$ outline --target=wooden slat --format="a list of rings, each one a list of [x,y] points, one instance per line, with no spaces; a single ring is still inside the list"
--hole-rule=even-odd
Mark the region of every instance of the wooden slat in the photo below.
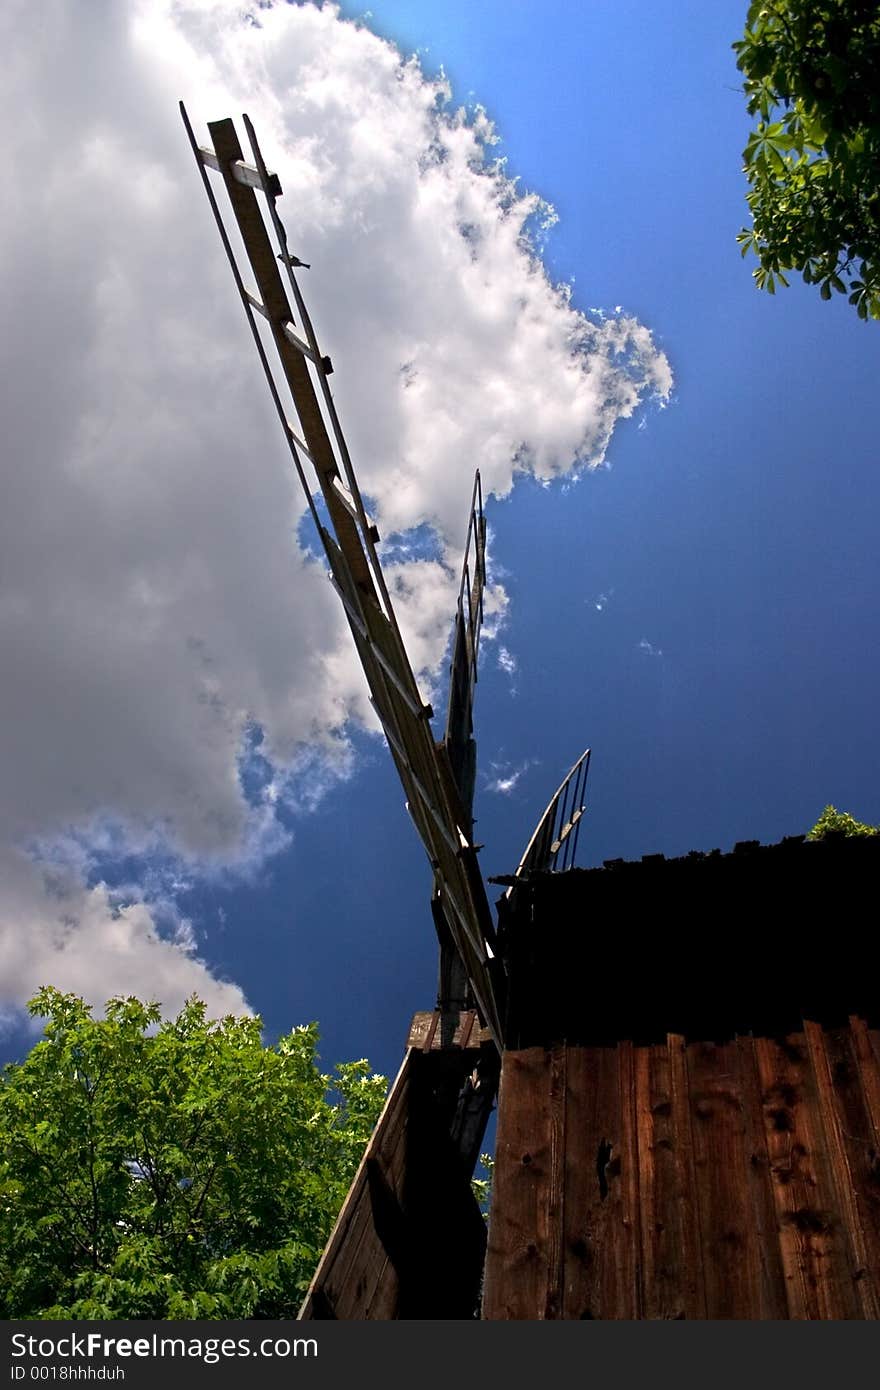
[[[484,1319],[542,1319],[546,1310],[547,1247],[541,1248],[538,1239],[539,1205],[546,1200],[550,1149],[548,1105],[550,1054],[542,1047],[504,1053],[499,1099],[495,1181],[489,1227],[483,1310]]]
[[[854,1016],[849,1019],[853,1051],[866,1107],[875,1139],[875,1150],[880,1155],[880,1048],[872,1047],[872,1037],[863,1019]]]
[[[281,196],[282,192],[280,180],[277,174],[272,173],[268,174],[268,188],[264,190],[263,181],[257,168],[237,159],[231,167],[231,172],[236,181],[252,188],[268,192],[273,197]],[[214,152],[204,147],[198,147],[198,154],[204,164],[218,172],[222,172],[220,164]]]
[[[684,1037],[670,1033],[667,1038],[669,1057],[669,1087],[673,1136],[676,1220],[681,1236],[676,1261],[682,1311],[677,1315],[689,1319],[707,1317],[703,1255],[698,1222],[699,1216],[693,1197],[696,1183],[693,1139],[691,1125],[687,1069]]]
[[[633,1076],[637,1147],[639,1206],[637,1233],[641,1290],[641,1317],[658,1318],[663,1299],[658,1287],[660,1278],[658,1267],[662,1257],[657,1238],[662,1228],[658,1223],[657,1207],[658,1187],[657,1169],[671,1154],[671,1141],[663,1132],[664,1122],[667,1129],[671,1106],[668,1096],[668,1059],[666,1049],[643,1046],[634,1050]]]
[[[546,1250],[546,1297],[542,1317],[549,1320],[562,1318],[563,1314],[563,1265],[562,1246],[565,1202],[566,1150],[566,1122],[567,1050],[564,1044],[558,1044],[550,1050],[547,1103],[548,1149],[545,1197],[539,1202],[537,1231],[539,1248]]]
[[[822,1290],[825,1295],[821,1316],[826,1319],[857,1319],[863,1316],[861,1305],[853,1277],[854,1264],[849,1223],[841,1204],[841,1196],[835,1176],[836,1152],[827,1126],[821,1079],[816,1067],[817,1055],[812,1052],[806,1034],[801,1034],[807,1058],[804,1074],[803,1130],[813,1159],[813,1168],[817,1178],[816,1198],[820,1208],[829,1214],[827,1236],[826,1275]]]
[[[772,1189],[769,1153],[762,1106],[762,1094],[754,1041],[751,1037],[740,1037],[736,1042],[740,1093],[743,1109],[743,1157],[748,1189],[746,1218],[754,1231],[759,1260],[757,1300],[751,1317],[756,1320],[781,1320],[789,1317],[785,1274],[780,1247],[778,1217]]]
[[[689,1319],[705,1315],[701,1280],[697,1278],[699,1245],[692,1199],[693,1183],[686,1080],[680,1039],[670,1039],[667,1045],[637,1048],[635,1074],[639,1153],[639,1185],[644,1318],[652,1319]]]
[[[638,1274],[637,1172],[633,1139],[634,1117],[624,1120],[622,1105],[621,1055],[615,1047],[590,1048],[568,1047],[567,1052],[565,1185],[562,1250],[563,1312],[565,1319],[626,1319],[639,1317]],[[624,1058],[624,1071],[629,1070],[631,1058]]]
[[[761,1261],[754,1223],[751,1218],[744,1112],[736,1044],[696,1043],[687,1048],[696,1183],[694,1198],[698,1211],[708,1318],[715,1319],[753,1319],[761,1316]]]
[[[817,1109],[816,1085],[803,1034],[796,1034],[778,1043],[761,1037],[756,1043],[773,1190],[780,1228],[780,1244],[788,1291],[789,1316],[796,1320],[833,1319],[861,1316],[848,1268],[845,1237],[841,1233]]]
[[[601,1239],[598,1185],[595,1163],[590,1160],[604,1134],[608,1122],[597,1114],[597,1104],[601,1089],[597,1084],[597,1049],[571,1048],[567,1059],[565,1185],[563,1220],[562,1275],[563,1289],[563,1316],[567,1319],[599,1318],[595,1285],[597,1248],[601,1248]]]
[[[781,1257],[785,1274],[788,1316],[796,1321],[820,1317],[815,1290],[816,1285],[810,1242],[803,1237],[797,1220],[798,1214],[809,1210],[811,1175],[806,1166],[807,1151],[796,1137],[796,1119],[800,1104],[800,1071],[792,1065],[790,1040],[788,1055],[774,1042],[764,1038],[756,1038],[754,1044],[760,1083],[765,1132],[770,1168],[771,1188],[776,1209]]]
[[[848,1270],[864,1318],[875,1320],[880,1316],[880,1299],[878,1295],[880,1268],[880,1228],[876,1219],[880,1212],[880,1203],[870,1210],[871,1165],[868,1156],[873,1150],[870,1120],[865,1113],[862,1093],[847,1034],[827,1033],[816,1023],[805,1020],[804,1029],[817,1088],[818,1110],[831,1169],[836,1197],[835,1210],[843,1223],[843,1235],[848,1247]]]
[[[619,1227],[617,1243],[620,1275],[620,1317],[630,1319],[643,1318],[643,1289],[640,1262],[640,1205],[638,1116],[636,1102],[635,1065],[635,1050],[630,1042],[623,1042],[618,1045],[619,1147],[620,1168],[619,1175]]]

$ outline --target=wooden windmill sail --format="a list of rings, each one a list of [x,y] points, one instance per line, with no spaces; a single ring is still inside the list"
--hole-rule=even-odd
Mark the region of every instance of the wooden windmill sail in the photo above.
[[[474,845],[472,810],[474,761],[472,711],[484,581],[485,531],[478,477],[472,505],[455,633],[448,720],[445,737],[435,742],[431,729],[432,708],[422,700],[404,645],[377,552],[378,531],[366,513],[329,385],[332,363],[321,352],[296,279],[297,258],[291,253],[275,204],[282,190],[277,176],[267,171],[251,122],[243,116],[254,163],[246,163],[232,119],[209,123],[213,149],[199,147],[182,102],[181,112],[289,449],[329,565],[331,581],[341,600],[369,686],[371,701],[380,721],[405,792],[408,807],[434,873],[434,916],[441,933],[446,1001],[465,1005],[465,985],[496,1042],[500,1047],[503,979],[496,962],[494,928]],[[207,171],[221,175],[257,292],[246,287]],[[277,352],[278,369],[270,362],[258,330],[256,315],[266,320]],[[313,499],[319,488],[330,523],[324,526]]]

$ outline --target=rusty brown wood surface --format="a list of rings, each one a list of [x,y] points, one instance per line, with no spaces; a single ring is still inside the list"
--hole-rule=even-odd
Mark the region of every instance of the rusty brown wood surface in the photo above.
[[[669,1035],[666,1044],[534,1047],[505,1052],[499,1106],[494,1189],[484,1288],[483,1317],[493,1319],[670,1319],[811,1320],[880,1318],[880,1037],[854,1017],[848,1027],[823,1028],[813,1022],[786,1038],[744,1037],[717,1044]]]
[[[493,1188],[493,1205],[483,1297],[484,1317],[507,1319],[533,1319],[543,1316],[548,1286],[547,1207],[550,1196],[550,1099],[551,1053],[540,1047],[507,1054],[503,1061]]]
[[[872,1165],[869,1157],[874,1148],[873,1136],[852,1053],[849,1030],[824,1030],[814,1023],[805,1022],[805,1035],[816,1080],[819,1109],[836,1197],[835,1210],[842,1216],[842,1230],[847,1240],[849,1269],[864,1318],[876,1320],[880,1315],[877,1280],[880,1273],[880,1230],[870,1211],[872,1181]]]
[[[748,1318],[753,1310],[761,1307],[760,1255],[755,1228],[750,1214],[749,1163],[746,1142],[746,1117],[736,1042],[717,1047],[711,1043],[696,1043],[686,1049],[695,1160],[696,1209],[703,1256],[703,1272],[707,1316],[718,1319]]]
[[[746,1316],[756,1320],[783,1320],[789,1318],[786,1278],[778,1236],[777,1216],[770,1178],[770,1156],[764,1117],[754,1038],[749,1037],[736,1039],[737,1056],[744,1136],[743,1160],[746,1168],[748,1195],[747,1218],[754,1230],[759,1262],[756,1274],[756,1299],[753,1309]]]
[[[619,1131],[617,1071],[604,1050],[568,1049],[556,1048],[553,1068],[556,1087],[552,1102],[563,1123],[554,1126],[560,1139],[556,1162],[558,1178],[557,1207],[561,1207],[559,1241],[548,1241],[548,1252],[554,1264],[553,1288],[542,1311],[539,1307],[534,1315],[549,1318],[565,1316],[587,1319],[596,1318],[609,1299],[625,1299],[631,1288],[635,1265],[621,1226],[611,1215],[625,1199],[614,1176],[620,1167],[615,1145]],[[614,1245],[613,1257],[604,1263],[596,1260],[596,1251],[604,1247],[609,1235]]]

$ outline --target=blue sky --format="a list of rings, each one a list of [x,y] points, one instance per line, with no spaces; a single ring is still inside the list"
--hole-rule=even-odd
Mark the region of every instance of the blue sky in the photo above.
[[[601,468],[548,483],[522,476],[507,497],[488,500],[492,570],[509,599],[503,629],[484,648],[476,711],[479,764],[476,816],[485,874],[512,872],[551,790],[586,745],[593,747],[588,819],[580,839],[579,863],[777,839],[807,829],[828,802],[880,823],[876,714],[880,667],[873,631],[878,588],[876,383],[880,358],[876,325],[862,325],[842,299],[827,304],[800,282],[772,298],[757,292],[734,240],[746,214],[740,154],[749,128],[730,46],[745,22],[741,4],[551,3],[375,2],[363,23],[450,80],[453,105],[480,103],[494,122],[508,173],[553,205],[559,219],[546,235],[542,256],[551,282],[569,281],[574,308],[635,316],[669,360],[675,381],[666,409],[644,396],[630,417],[617,419]],[[222,849],[185,839],[185,854],[130,831],[127,843],[83,829],[85,883],[127,888],[160,922],[160,898],[213,978],[233,983],[264,1017],[268,1035],[317,1017],[325,1063],[366,1054],[377,1069],[394,1073],[411,1013],[434,1003],[436,951],[429,909],[430,871],[404,809],[390,758],[376,737],[350,725],[344,775],[320,779],[319,793],[282,798],[272,824],[277,843],[238,870],[224,866]],[[304,282],[326,350],[348,378],[354,439],[369,447],[369,428],[358,417],[357,366],[339,341],[345,319],[328,300],[324,321],[320,267]],[[193,241],[207,262],[217,250],[194,171],[180,195],[194,218]],[[254,419],[271,413],[255,374],[230,390]],[[166,802],[158,790],[153,802],[127,803],[128,825],[154,825]],[[5,1047],[13,1053],[24,1038],[13,1011]],[[235,321],[234,288],[217,276],[230,304],[223,331]],[[272,761],[249,772],[262,788],[273,779]],[[86,809],[113,809],[104,783]],[[229,363],[250,350],[243,334],[230,342]],[[78,821],[66,802],[46,827]],[[189,104],[200,121],[228,112]],[[469,490],[458,486],[463,533]],[[213,784],[207,771],[198,796],[209,801]]]

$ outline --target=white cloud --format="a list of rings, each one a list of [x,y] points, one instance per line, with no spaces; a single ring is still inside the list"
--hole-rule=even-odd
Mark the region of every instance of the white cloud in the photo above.
[[[662,649],[654,646],[651,642],[642,637],[638,644],[638,649],[646,655],[652,657],[662,657],[663,653]]]
[[[510,795],[515,789],[522,777],[535,763],[535,759],[526,759],[520,764],[515,766],[506,762],[494,762],[490,764],[493,775],[487,782],[486,788],[489,792],[502,795]]]
[[[219,1009],[244,1006],[239,990],[214,979],[186,938],[163,932],[159,898],[116,905],[104,887],[88,885],[101,835],[117,850],[176,858],[191,875],[251,865],[287,842],[277,808],[291,794],[312,805],[330,778],[349,774],[346,721],[371,722],[363,681],[331,587],[294,539],[302,508],[175,106],[182,94],[196,122],[248,110],[286,190],[280,206],[293,248],[314,267],[305,280],[315,323],[337,369],[333,387],[359,473],[384,535],[426,522],[437,531],[438,558],[396,562],[390,571],[414,665],[432,678],[447,641],[473,459],[480,459],[485,492],[507,493],[518,469],[546,479],[601,462],[615,424],[648,398],[668,398],[671,372],[647,329],[628,316],[595,323],[579,314],[529,250],[527,227],[543,209],[491,163],[491,123],[443,109],[445,90],[368,31],[311,5],[258,8],[259,26],[245,23],[237,0],[122,0],[110,6],[16,0],[0,14],[5,67],[0,106],[10,138],[0,250],[0,282],[9,328],[3,339],[4,506],[0,515],[0,636],[6,661],[0,709],[0,833],[6,870],[0,890],[0,999],[18,1001],[43,981],[80,990],[97,1003],[117,989],[157,995],[170,1007],[195,988]],[[241,764],[251,729],[261,730],[268,789],[248,797]],[[81,847],[53,888],[40,861],[60,842]]]
[[[507,675],[512,677],[518,671],[518,662],[516,657],[505,647],[501,646],[498,651],[497,656],[497,663],[499,668]]]
[[[61,990],[84,994],[98,1004],[115,994],[133,994],[160,1001],[169,1013],[176,1013],[189,993],[200,994],[214,1015],[247,1010],[247,1002],[236,985],[218,980],[198,957],[192,925],[180,918],[164,929],[156,924],[157,909],[137,900],[121,901],[101,883],[86,889],[71,872],[42,870],[14,852],[0,852],[0,871],[6,927],[2,939],[3,994],[6,1014],[16,1016],[10,1005],[22,1005],[42,984],[51,983]]]
[[[607,606],[614,592],[613,587],[608,590],[601,592],[589,601],[596,611],[602,612]]]
[[[522,768],[504,777],[499,777],[489,782],[487,789],[491,792],[506,795],[510,794],[515,788],[522,774]]]

